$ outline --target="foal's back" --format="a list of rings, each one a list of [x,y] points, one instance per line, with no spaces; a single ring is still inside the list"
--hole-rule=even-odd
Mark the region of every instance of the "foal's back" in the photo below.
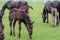
[[[19,8],[20,9],[15,8],[11,10],[10,9],[10,14],[9,15],[11,19],[19,19],[17,20],[21,19],[25,19],[23,18],[28,17],[26,13],[26,12]]]

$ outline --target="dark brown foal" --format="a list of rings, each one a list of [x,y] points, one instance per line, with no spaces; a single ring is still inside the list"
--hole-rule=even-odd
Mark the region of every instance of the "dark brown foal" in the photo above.
[[[20,38],[21,26],[22,21],[25,25],[29,33],[30,39],[32,38],[31,34],[32,35],[33,23],[32,21],[31,23],[30,17],[26,14],[27,13],[20,8],[19,9],[15,8],[14,7],[14,11],[13,9],[11,10],[10,11],[9,15],[10,27],[10,35],[12,35],[12,31],[14,36],[15,36],[15,25],[17,20],[19,23],[19,38]],[[12,29],[12,22],[14,19],[13,26],[13,32]]]

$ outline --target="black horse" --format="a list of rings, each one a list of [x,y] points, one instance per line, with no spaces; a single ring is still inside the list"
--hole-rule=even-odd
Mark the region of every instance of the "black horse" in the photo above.
[[[9,1],[5,3],[2,8],[2,17],[4,14],[4,12],[6,8],[10,10],[13,8],[18,8],[23,5],[27,5],[29,4],[25,1],[19,1],[15,2],[13,1]],[[32,7],[29,8],[34,9]]]
[[[51,11],[50,7],[56,8],[59,13],[59,21],[60,19],[60,1],[52,1],[54,2],[48,1],[45,5],[43,9],[42,18],[43,18],[43,22],[44,24],[47,19],[47,24],[49,22],[48,19],[48,13],[52,14],[51,13]]]

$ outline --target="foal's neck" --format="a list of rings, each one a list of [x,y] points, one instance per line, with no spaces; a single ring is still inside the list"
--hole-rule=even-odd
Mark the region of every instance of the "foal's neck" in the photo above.
[[[0,26],[2,23],[3,22],[0,22]]]

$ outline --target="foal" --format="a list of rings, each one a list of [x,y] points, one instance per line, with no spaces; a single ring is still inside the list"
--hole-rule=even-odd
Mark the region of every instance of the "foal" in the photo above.
[[[12,32],[15,37],[15,25],[17,20],[19,23],[19,38],[20,38],[21,26],[22,21],[25,25],[29,33],[30,40],[32,38],[31,34],[32,35],[33,26],[33,22],[31,22],[30,18],[26,13],[26,12],[19,8],[20,9],[15,8],[15,10],[10,10],[9,15],[10,27],[10,35],[12,35]],[[13,26],[13,32],[12,29],[12,22],[14,19]]]
[[[57,9],[55,8],[51,8],[52,18],[52,26],[54,27],[58,25],[59,18],[59,14],[57,13]]]
[[[4,26],[2,22],[2,18],[1,9],[0,12],[0,40],[4,40]]]

